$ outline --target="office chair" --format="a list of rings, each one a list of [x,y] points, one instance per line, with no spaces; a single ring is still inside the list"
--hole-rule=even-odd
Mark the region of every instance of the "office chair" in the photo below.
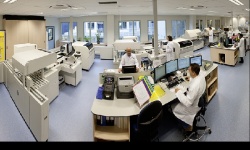
[[[212,133],[211,129],[207,126],[206,127],[206,122],[204,118],[205,113],[207,104],[206,99],[206,93],[202,93],[204,94],[200,97],[199,101],[198,106],[202,108],[197,112],[197,113],[194,119],[193,124],[193,129],[189,135],[183,140],[183,142],[190,141],[198,141],[207,133],[211,134]],[[198,124],[201,120],[202,119],[204,123],[204,125],[202,126],[198,125]]]
[[[138,142],[150,142],[159,141],[158,134],[158,128],[162,120],[162,104],[159,100],[155,100],[155,101],[148,103],[140,112],[138,116],[137,121],[134,127],[134,133],[135,131],[134,137],[135,135],[134,140]]]

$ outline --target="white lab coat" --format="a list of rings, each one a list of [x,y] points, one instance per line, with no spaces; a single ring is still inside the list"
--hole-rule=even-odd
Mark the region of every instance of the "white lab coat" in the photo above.
[[[139,64],[135,54],[131,53],[131,56],[130,57],[126,54],[123,55],[120,63],[119,68],[123,68],[121,67],[124,66],[136,65],[137,68],[139,68]]]
[[[237,48],[239,48],[239,57],[244,57],[245,55],[245,51],[244,42],[244,38],[241,38],[238,44]]]
[[[213,43],[213,30],[209,30],[209,42],[212,43]]]
[[[167,61],[174,60],[175,59],[174,44],[172,41],[168,41],[167,45],[166,46],[166,53]]]
[[[199,99],[205,91],[206,85],[205,77],[201,72],[198,76],[192,79],[190,77],[190,84],[188,88],[187,87],[188,91],[179,90],[176,94],[176,97],[179,99],[180,103],[178,103],[172,106],[172,109],[175,116],[184,122],[190,125],[193,125],[193,121],[196,114],[200,109],[200,107],[198,107]],[[184,92],[187,92],[187,94],[185,97]]]

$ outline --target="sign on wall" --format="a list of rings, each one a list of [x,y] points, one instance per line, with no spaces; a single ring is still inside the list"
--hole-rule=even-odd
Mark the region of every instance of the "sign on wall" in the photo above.
[[[0,62],[4,61],[6,56],[5,55],[5,31],[0,31]]]

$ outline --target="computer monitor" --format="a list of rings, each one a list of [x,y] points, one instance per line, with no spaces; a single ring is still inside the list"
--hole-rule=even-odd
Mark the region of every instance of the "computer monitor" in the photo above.
[[[189,67],[190,65],[190,58],[188,57],[186,58],[179,58],[178,61],[178,69],[180,70],[181,69],[185,69]]]
[[[158,81],[165,76],[166,69],[165,64],[163,64],[159,66],[154,69],[154,81],[157,82]]]
[[[200,55],[196,56],[190,57],[190,64],[195,63],[199,65],[200,66],[202,66],[202,55]]]
[[[166,62],[166,74],[172,73],[178,70],[178,59],[177,59],[170,61]]]
[[[68,55],[72,55],[74,53],[74,49],[72,45],[72,42],[68,42],[67,45],[67,53]]]
[[[229,28],[224,28],[224,31],[228,32],[229,30]]]
[[[122,66],[122,73],[136,73],[136,65],[131,65],[129,66]]]

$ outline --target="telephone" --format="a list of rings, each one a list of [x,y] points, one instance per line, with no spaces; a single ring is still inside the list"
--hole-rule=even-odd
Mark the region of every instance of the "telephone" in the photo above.
[[[107,75],[106,77],[105,75],[104,82],[103,88],[104,86],[103,95],[103,99],[112,100],[114,99],[114,93],[115,85],[114,76],[112,75]]]

